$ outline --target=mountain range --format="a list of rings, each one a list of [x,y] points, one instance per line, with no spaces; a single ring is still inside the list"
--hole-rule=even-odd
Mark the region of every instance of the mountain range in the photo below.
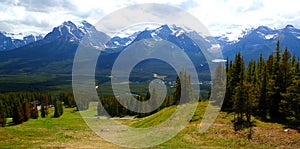
[[[257,60],[261,52],[265,59],[274,51],[277,40],[280,40],[281,50],[287,47],[291,53],[297,55],[295,56],[300,56],[300,30],[296,28],[291,25],[287,25],[285,28],[279,29],[272,29],[266,26],[259,26],[258,28],[250,30],[247,34],[243,35],[237,42],[226,42],[226,39],[222,38],[216,38],[222,46],[222,49],[224,57],[228,57],[229,59],[233,59],[234,55],[238,52],[242,52],[241,53],[248,62],[250,59]]]
[[[36,34],[32,33],[26,34],[21,33],[17,34],[10,33],[4,32],[0,32],[0,51],[5,50],[10,50],[18,48],[26,45],[37,41],[43,39],[43,35],[41,34]]]
[[[265,26],[261,26],[255,29],[248,30],[236,41],[231,41],[227,38],[223,36],[213,37],[202,37],[194,31],[187,31],[180,27],[173,25],[163,25],[154,29],[147,29],[136,32],[127,37],[110,37],[104,33],[98,30],[92,25],[85,21],[75,25],[72,21],[67,21],[56,27],[50,32],[44,36],[40,35],[30,35],[20,39],[16,39],[3,32],[0,33],[0,74],[71,74],[72,70],[72,64],[76,50],[83,38],[88,38],[84,44],[88,47],[91,47],[102,52],[100,59],[103,60],[97,66],[103,76],[109,75],[107,70],[111,69],[114,60],[123,49],[135,43],[144,39],[151,39],[157,41],[165,40],[174,44],[185,51],[195,64],[197,71],[202,72],[207,72],[209,68],[201,49],[190,37],[196,37],[197,43],[202,43],[209,47],[213,46],[212,39],[216,41],[222,49],[224,58],[233,59],[235,54],[240,51],[247,62],[251,59],[256,60],[261,52],[265,58],[274,51],[277,39],[281,41],[281,48],[288,47],[292,54],[300,55],[300,30],[290,25],[282,29],[272,29]],[[160,65],[164,62],[152,61],[153,62],[146,61],[143,63],[151,63],[156,66],[147,67],[152,73],[161,70],[171,69],[166,64]],[[108,41],[105,45],[94,39],[101,39],[100,41]],[[107,49],[101,49],[104,45]],[[166,70],[164,73],[169,74]],[[150,76],[153,74],[146,74]]]

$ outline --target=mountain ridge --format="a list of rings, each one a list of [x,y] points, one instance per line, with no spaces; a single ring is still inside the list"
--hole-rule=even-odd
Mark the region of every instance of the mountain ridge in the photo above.
[[[257,60],[261,52],[266,60],[267,56],[273,52],[274,52],[275,47],[278,40],[280,41],[281,49],[282,50],[286,47],[290,50],[291,54],[295,54],[296,56],[300,56],[300,29],[298,29],[291,25],[285,25],[287,26],[281,29],[272,29],[266,26],[259,26],[258,28],[254,29],[253,29],[236,43],[235,44],[231,44],[223,45],[223,49],[222,50],[225,58],[226,57],[227,57],[232,60],[237,52],[239,52],[243,55],[247,62],[252,59],[253,60]]]
[[[32,67],[40,67],[39,72],[50,72],[43,69],[51,66],[51,69],[56,70],[50,73],[71,73],[71,64],[79,44],[83,44],[87,47],[97,50],[102,50],[102,55],[106,56],[104,59],[108,61],[106,65],[111,65],[114,58],[123,50],[132,44],[141,40],[148,39],[152,39],[157,41],[164,40],[171,42],[186,52],[198,68],[203,67],[208,68],[208,64],[204,60],[205,58],[200,51],[208,49],[202,49],[195,43],[200,43],[208,47],[218,47],[217,43],[221,46],[224,58],[233,59],[235,54],[240,51],[244,57],[246,62],[252,59],[256,61],[261,52],[266,59],[266,56],[273,52],[277,41],[279,38],[282,47],[289,47],[291,53],[300,56],[300,50],[296,50],[300,48],[300,30],[288,24],[285,28],[279,29],[272,29],[266,26],[261,26],[248,32],[235,43],[229,43],[217,37],[201,37],[196,31],[187,31],[180,27],[176,27],[175,25],[163,25],[155,29],[146,29],[142,31],[138,31],[127,37],[122,37],[116,36],[111,38],[103,32],[99,31],[91,24],[85,21],[75,24],[70,21],[66,21],[59,26],[54,27],[52,31],[46,34],[44,38],[13,50],[5,50],[0,53],[0,67],[8,69],[8,70],[3,69],[1,74],[10,73],[27,73],[32,71],[21,71],[25,69],[35,71]],[[61,70],[56,69],[61,67],[60,64],[64,64],[68,66],[68,70],[65,69]],[[40,66],[36,65],[44,63],[42,58],[50,63],[46,65]],[[14,65],[21,65],[16,67],[20,70],[12,70]],[[84,37],[87,42],[85,43],[80,43]],[[100,41],[108,41],[107,43],[99,42]],[[216,43],[210,42],[216,39]],[[68,64],[64,63],[68,60]]]
[[[18,39],[14,39],[11,37],[5,36],[9,33],[3,34],[6,32],[0,32],[0,50],[8,50],[15,49],[39,40],[43,39],[48,40],[52,40],[61,36],[68,36],[71,43],[72,42],[79,42],[84,36],[88,34],[89,31],[96,32],[97,29],[91,24],[84,20],[76,24],[70,21],[65,21],[60,26],[54,27],[52,31],[42,37],[41,35],[37,37],[31,34],[27,36],[23,37],[24,42]],[[295,28],[293,25],[286,25],[286,28],[276,29],[272,29],[266,26],[260,26],[256,28],[244,29],[236,41],[231,41],[223,34],[225,36],[213,36],[213,37],[223,49],[226,57],[226,52],[231,50],[235,51],[235,47],[246,38],[253,38],[251,39],[246,39],[249,40],[254,44],[262,44],[257,40],[281,40],[288,36],[288,38],[294,37],[293,41],[294,40],[300,40],[300,29]],[[176,37],[180,36],[182,33],[186,33],[187,36],[192,31],[186,32],[181,28],[174,25],[170,26],[166,25],[163,25],[158,28],[150,30],[148,29],[137,31],[131,35],[127,37],[121,37],[117,36],[113,37],[108,37],[112,39],[107,43],[108,48],[118,48],[127,46],[131,43],[140,40],[140,39],[153,38],[157,40],[166,40],[167,36],[171,34],[176,34]],[[1,41],[1,39],[6,39],[16,40],[15,46],[11,46],[3,49],[3,43],[11,43],[12,41]],[[22,44],[16,44],[19,42],[23,42]],[[100,46],[95,44],[94,47]]]
[[[102,57],[100,59],[105,60],[103,68],[110,69],[108,66],[114,65],[112,59],[115,59],[118,54],[132,43],[137,42],[144,39],[151,38],[155,40],[168,40],[184,50],[187,50],[192,59],[196,59],[204,56],[199,54],[194,55],[196,51],[198,53],[201,51],[191,39],[185,34],[180,32],[178,28],[175,30],[166,25],[154,30],[146,30],[143,32],[138,32],[129,37],[124,38],[118,37],[114,37],[110,39],[110,37],[104,33],[96,30],[96,28],[87,22],[83,22],[81,26],[75,25],[72,21],[67,21],[56,27],[41,40],[29,44],[13,50],[8,50],[0,52],[0,68],[2,68],[0,74],[20,74],[35,73],[42,74],[40,73],[63,74],[71,74],[72,68],[72,62],[77,49],[80,44],[86,47],[96,50],[102,50],[101,53]],[[109,41],[104,45],[103,41]],[[148,34],[146,37],[144,33]],[[107,49],[103,49],[104,46]],[[57,69],[61,67],[61,70]]]
[[[40,40],[43,39],[43,35],[41,34],[36,34],[30,33],[23,35],[23,33],[16,34],[4,32],[0,32],[0,51],[6,50],[10,50],[18,48],[26,45]]]

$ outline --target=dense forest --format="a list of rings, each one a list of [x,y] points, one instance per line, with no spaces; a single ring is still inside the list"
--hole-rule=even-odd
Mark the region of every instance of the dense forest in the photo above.
[[[234,112],[236,115],[234,122],[237,123],[251,122],[251,115],[259,118],[262,120],[283,123],[299,128],[300,120],[300,80],[299,59],[295,55],[291,56],[291,54],[287,47],[282,51],[280,48],[280,42],[278,41],[274,52],[270,54],[267,60],[263,60],[262,53],[257,61],[252,60],[246,65],[241,54],[237,52],[234,61],[227,61],[226,66],[227,80],[226,78],[227,83],[225,97],[222,109],[223,111]]]
[[[215,71],[226,72],[226,89],[224,101],[222,107],[222,111],[235,113],[235,117],[233,120],[234,124],[252,125],[251,117],[254,116],[264,121],[269,121],[286,124],[294,128],[299,129],[300,119],[300,60],[294,55],[292,56],[287,47],[282,51],[278,40],[275,51],[265,60],[261,54],[258,60],[252,60],[247,64],[244,63],[243,55],[237,53],[234,60],[227,61],[225,68],[220,65]],[[76,103],[73,94],[64,92],[57,95],[34,92],[12,92],[10,93],[4,93],[0,94],[0,126],[6,126],[6,118],[13,118],[14,124],[19,124],[26,121],[30,118],[37,119],[39,115],[43,118],[49,114],[48,107],[55,107],[53,117],[58,117],[63,114],[63,105],[67,108],[72,108],[76,107],[76,110],[88,110],[90,101],[83,100],[84,98]],[[132,116],[143,117],[150,115],[166,107],[179,104],[180,98],[187,99],[182,103],[187,103],[190,99],[194,98],[190,77],[185,71],[181,71],[176,80],[176,84],[173,95],[167,95],[165,99],[158,109],[148,113],[138,113],[127,109],[118,102],[118,100],[125,100],[126,104],[136,108],[136,110],[140,108],[145,109],[151,106],[140,107],[133,105],[132,98],[128,96],[123,96],[117,97],[106,95],[99,96],[94,102],[98,102],[98,116],[105,115],[105,110],[111,117],[120,117],[128,115]],[[157,96],[155,88],[151,93],[149,91],[144,95],[136,95],[138,101],[146,101],[152,96]],[[199,101],[203,100],[200,96]]]

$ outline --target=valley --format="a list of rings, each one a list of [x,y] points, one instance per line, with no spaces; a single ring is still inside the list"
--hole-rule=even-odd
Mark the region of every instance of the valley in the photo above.
[[[299,103],[299,84],[300,64],[299,60],[300,30],[290,25],[280,29],[273,29],[263,26],[248,31],[234,42],[222,37],[202,37],[198,33],[173,25],[163,25],[153,29],[146,29],[138,31],[126,37],[110,37],[86,21],[81,21],[79,25],[69,21],[65,21],[47,34],[34,40],[27,41],[27,35],[22,39],[14,39],[6,34],[0,34],[0,124],[4,127],[0,129],[0,148],[121,148],[106,141],[95,134],[86,123],[85,118],[91,118],[94,123],[105,122],[105,110],[117,121],[133,128],[145,128],[155,126],[167,120],[177,107],[199,103],[198,107],[192,118],[184,129],[172,139],[153,148],[296,148],[300,146]],[[183,69],[179,72],[165,61],[153,58],[142,61],[134,66],[130,72],[128,80],[117,83],[119,87],[129,85],[130,92],[120,92],[127,95],[131,93],[142,103],[149,100],[151,96],[156,96],[160,90],[148,89],[152,80],[157,79],[166,87],[166,97],[158,109],[150,112],[140,113],[124,108],[117,100],[123,96],[115,96],[112,87],[112,79],[123,80],[113,75],[111,71],[119,55],[127,49],[137,44],[141,44],[135,48],[144,48],[150,51],[142,54],[150,55],[153,47],[158,47],[162,56],[167,48],[173,49],[177,47],[187,55],[196,71],[198,83],[192,81],[191,76]],[[76,94],[82,96],[76,105],[73,93],[72,78],[79,74],[74,74],[74,59],[79,47],[84,49],[87,55],[99,55],[93,75],[86,73],[83,77],[95,76],[92,88],[96,91],[98,98],[92,98],[86,93]],[[208,104],[220,108],[220,113],[208,131],[201,134],[197,131]],[[175,59],[177,54],[175,50],[168,53],[168,57],[176,61],[184,67],[183,59]],[[213,47],[220,47],[222,55],[213,52]],[[124,97],[129,105],[135,105],[131,98]],[[149,105],[139,107],[134,108],[140,110],[149,109]],[[200,88],[200,94],[193,94],[195,88]],[[173,44],[167,47],[162,41]],[[138,57],[130,56],[126,60],[131,60]],[[79,62],[85,63],[91,61],[87,59]],[[185,100],[180,104],[181,94]],[[23,46],[17,46],[16,42],[21,42]],[[225,96],[223,101],[218,100],[221,96]],[[219,92],[212,90],[215,86]],[[199,43],[205,45],[200,48]]]

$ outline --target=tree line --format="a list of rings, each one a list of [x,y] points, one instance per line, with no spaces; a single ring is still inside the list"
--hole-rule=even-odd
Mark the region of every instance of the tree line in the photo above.
[[[154,100],[159,100],[158,96],[160,95],[159,91],[155,90],[155,88],[152,90],[151,95],[149,91],[144,95],[136,95],[134,98],[130,96],[125,94],[121,96],[116,97],[114,96],[100,96],[100,99],[98,103],[98,111],[97,111],[99,116],[108,116],[107,114],[112,117],[120,117],[130,115],[128,116],[144,117],[152,114],[157,112],[162,109],[169,106],[182,104],[187,103],[192,99],[195,98],[193,94],[193,91],[191,83],[191,79],[189,75],[183,70],[179,73],[179,74],[176,79],[176,83],[173,95],[166,95],[165,99],[164,100],[160,106],[151,112],[147,113],[145,113],[133,112],[136,111],[146,110],[150,108],[151,108],[151,106],[157,107],[158,101]],[[137,100],[143,102],[144,102],[150,99],[151,96],[153,101],[152,104],[144,104],[143,106],[139,106],[135,105],[134,104],[133,100]],[[126,108],[119,103],[120,100],[126,101],[124,103],[129,106],[135,108],[135,110],[130,110]]]
[[[40,116],[43,118],[47,117],[49,114],[48,108],[51,106],[54,106],[54,112],[53,117],[60,117],[63,113],[63,103],[65,103],[65,106],[70,107],[74,106],[75,101],[72,93],[62,93],[58,96],[54,94],[43,93],[35,92],[13,92],[9,93],[0,93],[0,126],[4,127],[6,126],[7,118],[12,118],[14,124],[20,124],[27,121],[31,118],[32,119],[36,119]],[[37,109],[39,105],[40,109]]]
[[[251,60],[246,66],[243,57],[240,53],[236,54],[234,61],[227,61],[225,70],[227,75],[226,82],[226,91],[224,101],[222,108],[223,111],[231,112],[235,112],[235,118],[234,120],[236,123],[251,122],[251,115],[255,116],[263,120],[265,120],[282,123],[290,122],[296,124],[300,122],[300,71],[299,66],[300,62],[296,55],[291,56],[291,54],[287,47],[282,52],[280,48],[280,43],[278,40],[277,42],[275,50],[265,61],[261,53],[258,61]]]

